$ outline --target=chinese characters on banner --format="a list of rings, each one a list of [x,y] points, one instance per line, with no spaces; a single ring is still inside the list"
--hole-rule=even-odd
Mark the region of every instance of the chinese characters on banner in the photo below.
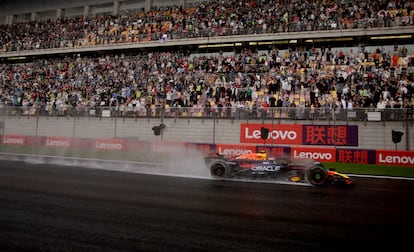
[[[301,125],[293,124],[295,125],[283,124],[249,124],[245,123],[241,124],[240,137],[240,143],[251,143],[282,144],[305,145],[338,146],[358,146],[358,126],[352,125],[353,126],[347,125]],[[268,138],[263,141],[260,136],[260,130],[262,126],[270,130]]]
[[[375,150],[354,149],[338,149],[337,152],[337,157],[336,161],[338,162],[347,163],[370,164],[375,164],[376,162],[376,154]]]
[[[303,125],[303,138],[302,145],[331,145],[342,146],[358,146],[358,126],[350,126],[342,125],[338,126],[330,125]]]

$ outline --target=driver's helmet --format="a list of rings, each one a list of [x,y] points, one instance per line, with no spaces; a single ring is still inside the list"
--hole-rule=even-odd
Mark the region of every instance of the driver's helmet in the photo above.
[[[257,152],[257,157],[262,160],[266,160],[267,156],[267,154],[265,150],[260,150],[258,154]]]

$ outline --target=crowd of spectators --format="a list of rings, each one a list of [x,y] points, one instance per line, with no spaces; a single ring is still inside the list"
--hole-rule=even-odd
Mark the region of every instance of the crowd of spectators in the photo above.
[[[131,43],[143,41],[214,36],[219,36],[243,34],[254,34],[344,29],[405,26],[414,24],[414,14],[412,2],[396,0],[336,1],[270,0],[236,0],[230,1],[211,0],[199,2],[195,7],[170,6],[146,12],[139,10],[122,10],[119,15],[115,16],[104,14],[33,21],[0,26],[0,43],[2,52],[57,48],[68,48],[119,43]]]
[[[275,47],[263,52],[247,47],[241,52],[193,55],[189,52],[180,51],[140,53],[132,55],[122,54],[109,54],[105,56],[88,57],[44,58],[29,63],[15,64],[4,63],[0,65],[0,98],[3,104],[15,106],[30,114],[38,111],[49,114],[82,113],[108,106],[122,114],[147,115],[149,110],[159,113],[161,108],[170,111],[175,108],[187,108],[186,113],[209,115],[211,111],[218,111],[220,116],[225,116],[229,108],[264,113],[270,108],[281,108],[279,114],[284,112],[283,108],[324,109],[331,111],[338,109],[370,108],[380,110],[388,108],[400,108],[413,109],[414,68],[412,59],[403,45],[394,50],[379,47],[372,51],[348,48],[319,48],[279,50]],[[344,28],[351,24],[350,29],[364,20],[365,25],[395,25],[396,17],[403,18],[406,25],[413,25],[411,6],[404,1],[360,1],[351,5],[326,1],[263,1],[205,1],[191,11],[180,8],[171,8],[167,11],[124,16],[115,18],[110,16],[27,23],[0,27],[2,43],[4,51],[39,49],[74,46],[81,40],[88,43],[109,43],[113,40],[134,41],[138,38],[132,30],[141,29],[141,35],[145,35],[145,29],[152,26],[157,31],[163,27],[169,34],[201,30],[221,30],[221,35],[231,33],[238,29],[283,31],[317,29],[334,21],[337,27]],[[95,33],[94,42],[90,38]]]
[[[126,114],[145,115],[147,109],[165,108],[169,111],[174,108],[191,108],[191,112],[223,111],[223,115],[226,108],[236,108],[252,111],[266,110],[270,107],[289,108],[293,107],[306,108],[325,108],[330,111],[337,109],[373,108],[380,110],[387,108],[403,108],[412,109],[414,85],[414,68],[409,58],[402,55],[404,46],[400,53],[379,48],[372,52],[364,51],[357,52],[326,48],[313,48],[307,51],[286,50],[281,52],[276,48],[266,52],[246,49],[239,53],[219,53],[215,55],[193,55],[187,52],[161,52],[141,53],[133,55],[108,55],[104,57],[85,57],[42,59],[23,64],[0,64],[0,97],[4,104],[21,107],[26,111],[37,108],[46,113],[61,114],[74,109],[79,113],[100,107],[108,107]]]

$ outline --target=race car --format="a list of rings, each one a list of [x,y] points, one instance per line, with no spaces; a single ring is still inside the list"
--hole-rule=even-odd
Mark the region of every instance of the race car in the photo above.
[[[210,173],[213,178],[220,179],[245,178],[256,179],[265,179],[284,180],[294,182],[310,183],[312,185],[319,186],[331,184],[339,186],[350,186],[354,181],[348,176],[339,172],[332,168],[326,169],[320,162],[313,160],[292,160],[288,158],[281,157],[277,158],[268,158],[265,151],[261,151],[257,153],[251,153],[233,157],[228,157],[218,154],[213,155],[205,158],[206,165],[210,169]]]

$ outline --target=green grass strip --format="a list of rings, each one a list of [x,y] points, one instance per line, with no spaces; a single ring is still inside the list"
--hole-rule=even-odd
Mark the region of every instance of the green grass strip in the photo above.
[[[370,175],[392,176],[397,177],[414,177],[414,170],[412,167],[402,166],[390,166],[370,164],[364,164],[342,163],[323,163],[325,167],[330,168],[330,167],[334,168],[339,171],[346,174]]]

